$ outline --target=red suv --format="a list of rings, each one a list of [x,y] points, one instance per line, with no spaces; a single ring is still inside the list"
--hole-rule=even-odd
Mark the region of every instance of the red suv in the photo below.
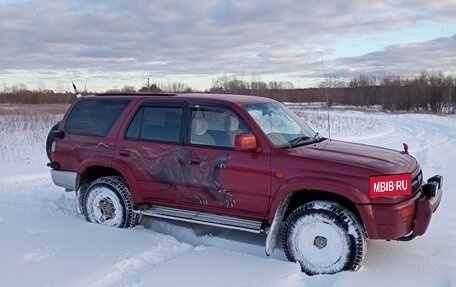
[[[48,148],[52,178],[55,184],[76,193],[79,211],[84,215],[87,221],[115,227],[126,228],[136,226],[141,215],[178,220],[246,231],[266,235],[266,254],[272,254],[281,229],[284,252],[290,261],[298,261],[307,274],[332,273],[359,268],[366,252],[366,239],[409,240],[424,233],[441,200],[443,177],[436,175],[424,183],[419,163],[406,151],[397,151],[376,147],[333,140],[320,136],[281,103],[267,98],[234,95],[184,94],[135,94],[131,95],[98,95],[81,97],[72,104],[61,122],[52,129],[48,138]]]

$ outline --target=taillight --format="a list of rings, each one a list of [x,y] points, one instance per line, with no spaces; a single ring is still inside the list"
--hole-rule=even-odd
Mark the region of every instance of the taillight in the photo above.
[[[57,142],[53,141],[51,147],[51,161],[53,162],[55,161],[55,157],[56,143]]]

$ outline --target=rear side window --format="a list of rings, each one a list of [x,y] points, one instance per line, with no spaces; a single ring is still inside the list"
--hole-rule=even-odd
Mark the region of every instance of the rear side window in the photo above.
[[[113,125],[126,106],[129,102],[129,100],[121,99],[89,99],[85,100],[81,100],[75,105],[68,118],[65,128],[67,133],[72,134],[91,136],[97,136],[102,137],[106,136]]]
[[[181,137],[181,126],[183,109],[179,107],[159,107],[147,106],[141,108],[137,113],[131,122],[126,134],[126,137],[132,139],[137,139],[168,142],[179,142]]]

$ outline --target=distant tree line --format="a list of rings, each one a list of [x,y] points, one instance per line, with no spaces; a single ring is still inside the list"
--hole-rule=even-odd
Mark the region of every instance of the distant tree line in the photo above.
[[[223,75],[213,80],[211,88],[207,92],[213,93],[232,94],[253,95],[266,97],[270,97],[270,91],[285,91],[294,89],[292,82],[274,81],[266,82],[254,79],[250,81],[244,80],[242,78],[232,75]]]
[[[55,92],[51,89],[47,89],[29,90],[25,84],[20,83],[9,87],[4,84],[2,90],[0,90],[0,103],[8,103],[31,104],[67,104],[72,102],[76,97],[75,93],[67,92]]]
[[[338,105],[366,106],[379,105],[383,110],[392,111],[428,111],[436,113],[443,112],[456,112],[456,77],[452,75],[445,75],[440,72],[423,72],[416,76],[408,77],[388,75],[380,77],[361,75],[350,80],[341,79],[335,76],[329,76],[316,88],[295,88],[291,82],[276,81],[264,82],[254,78],[250,81],[234,75],[223,75],[213,80],[210,88],[204,93],[238,94],[259,96],[271,98],[284,102],[325,102],[331,106]],[[57,92],[47,89],[41,89],[34,91],[29,90],[24,84],[16,84],[11,87],[3,86],[3,90],[0,90],[0,103],[23,103],[27,104],[70,103],[75,99],[74,93],[64,92]],[[158,93],[162,92],[175,93],[187,93],[198,92],[183,82],[157,82],[150,84],[149,81],[137,90],[135,87],[127,85],[119,89],[110,89],[105,93]],[[85,89],[82,94],[89,93]]]
[[[320,89],[326,90],[329,96],[330,104],[353,105],[358,106],[381,105],[383,110],[396,111],[431,111],[436,113],[444,111],[454,113],[456,106],[456,76],[445,76],[442,72],[433,73],[423,72],[417,76],[411,77],[391,76],[375,77],[362,75],[347,82],[339,81],[334,76],[320,85]]]
[[[245,81],[233,76],[223,76],[215,80],[209,92],[220,93],[254,95],[272,98],[284,102],[327,102],[330,106],[337,105],[368,106],[379,105],[386,111],[430,111],[435,113],[442,112],[456,112],[456,76],[447,76],[440,72],[433,73],[423,72],[416,76],[410,77],[392,76],[392,75],[380,77],[361,75],[348,81],[334,76],[329,76],[316,88],[296,89],[290,82],[269,82]]]
[[[144,85],[144,86],[137,90],[135,87],[127,85],[120,89],[111,89],[106,91],[105,93],[163,93],[190,93],[195,92],[190,86],[186,84],[181,82],[176,81],[174,82],[158,82],[150,84],[148,83]]]

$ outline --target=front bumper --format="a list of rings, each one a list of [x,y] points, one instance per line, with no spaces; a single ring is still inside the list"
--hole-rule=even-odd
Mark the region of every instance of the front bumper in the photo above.
[[[429,191],[425,190],[423,196],[419,200],[417,204],[416,217],[415,215],[414,226],[411,235],[420,236],[418,235],[423,235],[426,231],[428,227],[431,220],[432,215],[437,209],[440,203],[442,196],[442,189],[440,183],[433,191],[432,187]],[[427,185],[423,186],[424,189]]]
[[[410,240],[417,236],[423,235],[426,231],[430,223],[433,214],[437,209],[440,203],[442,196],[443,177],[439,176],[434,176],[429,179],[427,184],[423,185],[420,191],[407,200],[399,203],[389,205],[383,204],[375,204],[364,206],[359,209],[364,221],[369,238],[374,239],[397,240]]]

